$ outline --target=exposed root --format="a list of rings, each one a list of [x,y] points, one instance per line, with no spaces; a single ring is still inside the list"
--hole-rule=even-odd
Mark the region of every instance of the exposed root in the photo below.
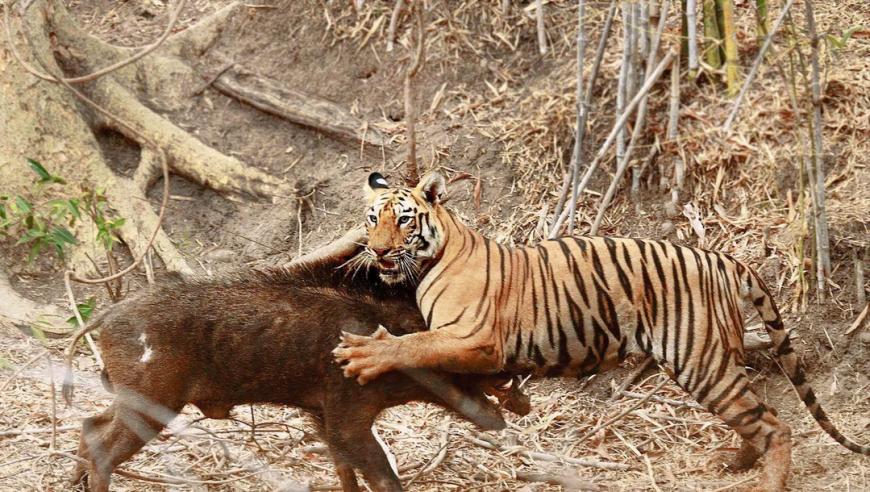
[[[258,169],[251,167],[208,146],[145,106],[128,90],[110,78],[104,78],[94,83],[92,94],[95,101],[131,126],[166,152],[173,171],[218,192],[267,198],[292,196],[292,188],[289,184]],[[106,120],[101,123],[122,133],[130,139],[137,141],[141,138],[115,122]]]
[[[57,307],[49,304],[40,304],[22,296],[12,288],[5,271],[0,268],[0,317],[6,318],[13,323],[30,325],[38,321],[51,324],[53,326],[60,326],[65,318]]]

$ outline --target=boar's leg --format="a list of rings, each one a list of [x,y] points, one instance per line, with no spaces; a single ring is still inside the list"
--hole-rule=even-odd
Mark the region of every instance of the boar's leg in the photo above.
[[[82,428],[79,446],[77,453],[78,456],[90,463],[91,459],[87,444],[88,441],[97,441],[107,424],[111,423],[114,413],[115,406],[112,405],[102,413],[93,417],[85,418],[82,423]],[[71,481],[73,485],[81,483],[89,469],[89,465],[83,462],[77,462]]]
[[[90,492],[108,492],[111,474],[115,467],[129,458],[160,432],[171,418],[167,418],[170,410],[160,406],[160,411],[144,413],[117,400],[109,410],[97,417],[84,420],[79,453],[89,461],[90,467],[87,480]],[[172,415],[177,414],[179,407],[171,410]],[[160,415],[149,415],[157,412]],[[75,473],[79,473],[78,468]]]
[[[343,492],[359,492],[361,490],[357,481],[356,474],[352,465],[348,463],[341,463],[336,460],[336,470],[340,481],[341,487]]]
[[[373,490],[380,492],[402,491],[401,484],[388,459],[383,448],[373,433],[372,427],[375,418],[380,409],[374,412],[363,411],[357,404],[346,402],[333,406],[333,412],[327,411],[325,415],[324,436],[337,467],[343,490],[347,492],[359,490],[355,479],[346,481],[343,475],[351,475],[345,470],[355,468],[361,471]]]

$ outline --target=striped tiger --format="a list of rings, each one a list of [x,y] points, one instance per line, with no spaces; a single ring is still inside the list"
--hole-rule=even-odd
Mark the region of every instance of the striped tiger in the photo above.
[[[613,367],[632,353],[649,354],[666,369],[671,378],[742,437],[742,445],[729,468],[748,469],[764,454],[766,464],[757,490],[783,491],[789,474],[791,450],[790,430],[750,387],[744,361],[742,301],[751,301],[759,313],[787,377],[819,425],[840,444],[857,453],[868,454],[870,449],[846,438],[832,425],[813,394],[768,289],[755,271],[727,254],[651,240],[599,237],[562,237],[530,247],[507,248],[461,224],[442,204],[447,183],[439,173],[427,174],[415,188],[393,188],[376,172],[368,178],[369,205],[366,216],[369,243],[357,261],[376,264],[384,282],[416,284],[416,300],[430,330],[396,337],[381,329],[370,337],[347,334],[333,353],[348,377],[356,377],[361,385],[390,370],[425,367],[461,372],[531,372],[547,376],[585,376]]]

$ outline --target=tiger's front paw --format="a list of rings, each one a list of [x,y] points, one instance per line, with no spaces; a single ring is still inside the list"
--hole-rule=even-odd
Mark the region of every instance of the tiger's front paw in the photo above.
[[[343,373],[345,377],[356,377],[359,384],[363,385],[384,373],[394,369],[395,363],[391,353],[390,347],[395,336],[391,335],[385,328],[380,327],[370,336],[365,336],[342,332],[341,337],[341,343],[332,351],[336,362],[343,367]]]

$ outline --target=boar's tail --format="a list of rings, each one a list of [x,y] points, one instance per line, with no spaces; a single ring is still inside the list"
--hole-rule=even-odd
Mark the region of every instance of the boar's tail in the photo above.
[[[73,375],[72,364],[76,346],[78,342],[82,337],[101,326],[105,316],[101,315],[85,326],[81,327],[73,336],[65,351],[65,374],[62,389],[62,395],[67,405],[71,405],[74,388],[74,379]]]

